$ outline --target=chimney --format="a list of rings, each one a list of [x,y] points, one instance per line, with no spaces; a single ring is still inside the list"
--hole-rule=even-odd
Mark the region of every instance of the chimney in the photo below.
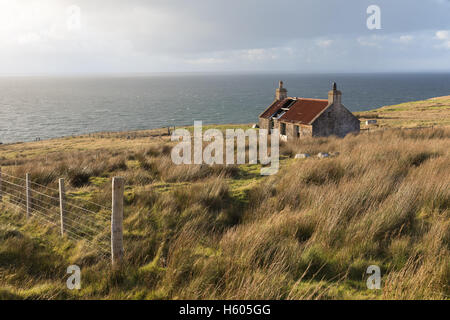
[[[276,89],[276,100],[283,100],[287,98],[287,91],[284,87],[283,89],[283,81],[279,81],[279,88]]]
[[[333,86],[331,91],[329,91],[328,96],[328,101],[330,105],[334,103],[340,105],[341,103],[342,92],[338,90],[337,91],[337,86],[335,82],[333,82]]]

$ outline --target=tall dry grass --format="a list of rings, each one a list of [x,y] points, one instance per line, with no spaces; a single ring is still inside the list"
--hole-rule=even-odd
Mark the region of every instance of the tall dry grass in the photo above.
[[[286,161],[277,175],[258,180],[237,198],[232,185],[241,178],[243,168],[236,166],[175,166],[170,160],[168,146],[153,146],[146,149],[132,148],[122,153],[106,150],[76,154],[65,153],[46,156],[46,161],[24,158],[22,164],[10,168],[14,176],[29,172],[40,183],[51,185],[61,176],[68,178],[74,191],[86,187],[97,200],[108,199],[108,186],[95,189],[91,178],[124,175],[129,189],[126,198],[125,221],[125,248],[127,264],[122,271],[109,271],[103,277],[104,266],[93,263],[88,267],[90,286],[81,297],[165,299],[169,298],[210,299],[340,299],[363,298],[406,299],[445,299],[450,295],[450,161],[449,156],[450,128],[418,130],[389,130],[338,138],[317,138],[282,144],[281,153],[286,157],[298,153],[339,152],[338,156],[326,159],[312,158]],[[382,291],[370,291],[365,286],[367,267],[373,264],[380,266],[382,273]],[[79,251],[71,256],[71,262],[82,262],[83,256]],[[158,184],[168,184],[164,192],[156,188]]]

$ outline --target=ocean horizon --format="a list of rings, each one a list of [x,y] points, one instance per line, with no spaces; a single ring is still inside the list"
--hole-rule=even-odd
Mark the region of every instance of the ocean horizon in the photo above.
[[[389,105],[441,96],[450,95],[450,73],[407,73],[325,74],[257,73],[240,74],[232,73],[157,73],[159,74],[109,75],[31,76],[0,76],[0,143],[21,142],[106,131],[126,131],[152,129],[170,126],[183,126],[192,125],[194,121],[202,121],[206,124],[223,124],[256,123],[259,115],[273,100],[278,81],[283,80],[289,96],[326,99],[332,83],[337,82],[338,88],[343,94],[342,99],[345,106],[351,111],[365,111]]]

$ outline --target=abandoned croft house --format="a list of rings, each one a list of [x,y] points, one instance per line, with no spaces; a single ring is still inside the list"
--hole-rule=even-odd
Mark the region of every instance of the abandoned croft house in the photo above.
[[[276,90],[276,96],[275,100],[259,117],[259,128],[271,130],[277,127],[280,131],[280,136],[282,140],[297,138],[316,136],[327,136],[334,135],[339,137],[343,137],[351,132],[360,132],[360,122],[341,102],[342,93],[337,90],[336,83],[333,83],[333,88],[328,94],[328,100],[320,99],[311,99],[287,96],[287,91],[283,86],[283,82],[279,81],[279,86]]]

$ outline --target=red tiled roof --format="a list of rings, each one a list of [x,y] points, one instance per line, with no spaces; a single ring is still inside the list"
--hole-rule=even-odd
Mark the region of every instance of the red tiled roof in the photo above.
[[[279,120],[282,121],[295,122],[299,122],[305,124],[311,124],[315,117],[328,107],[328,100],[316,99],[309,99],[299,98]]]
[[[288,106],[291,102],[296,101],[290,107],[288,111],[278,119],[281,121],[292,122],[297,122],[305,124],[310,124],[321,112],[327,108],[328,104],[328,100],[318,99],[311,99],[301,98],[293,99],[290,98],[275,102],[260,116],[263,118],[269,118],[275,114],[279,110],[284,107]]]

